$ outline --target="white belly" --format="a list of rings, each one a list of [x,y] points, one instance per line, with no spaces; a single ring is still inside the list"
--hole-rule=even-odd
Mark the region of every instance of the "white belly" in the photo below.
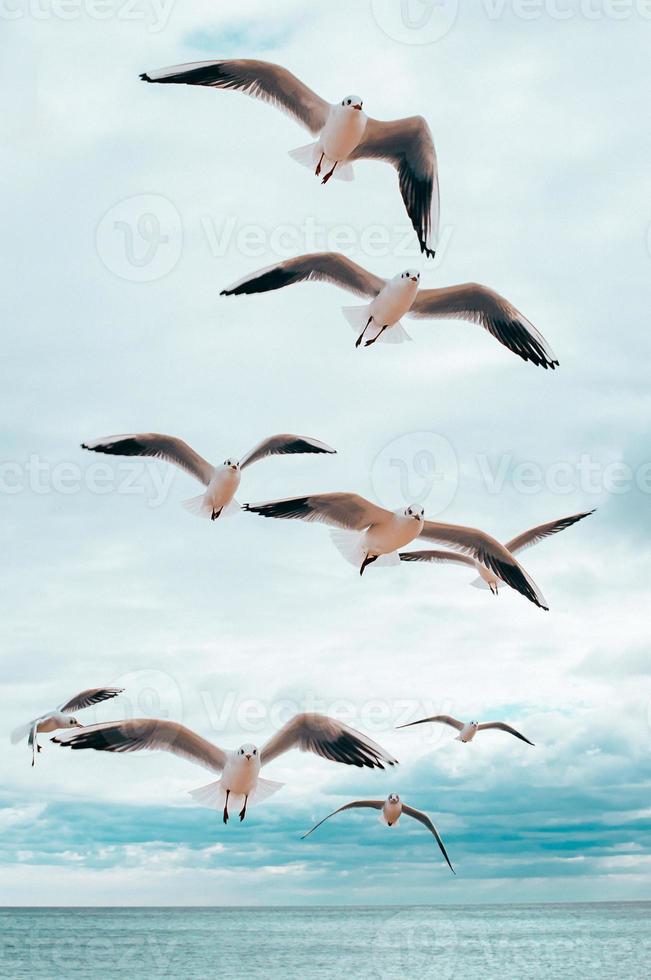
[[[233,470],[229,469],[221,469],[216,471],[206,491],[206,499],[215,511],[227,506],[231,501],[240,485],[241,475],[239,470]]]
[[[465,725],[461,732],[460,731],[459,740],[465,743],[469,742],[473,740],[476,734],[477,729],[473,726]]]
[[[385,822],[389,825],[394,826],[400,818],[402,811],[402,805],[400,802],[394,803],[385,802],[383,809],[383,814]]]
[[[410,280],[398,287],[391,282],[378,294],[368,310],[378,328],[386,325],[392,326],[398,322],[410,309],[418,289],[418,284],[412,284]]]
[[[68,719],[62,719],[58,716],[54,715],[50,715],[40,720],[37,725],[37,731],[44,733],[55,731],[63,727],[68,727]]]
[[[360,111],[353,110],[341,113],[335,112],[331,114],[321,134],[320,144],[327,158],[333,162],[346,160],[359,143],[363,135],[366,125],[366,116]]]
[[[391,520],[379,526],[374,526],[365,531],[364,542],[367,553],[373,555],[389,554],[403,548],[414,540],[420,533],[422,526],[420,522],[413,519],[396,516],[392,516]]]
[[[258,759],[247,762],[241,763],[237,760],[227,762],[221,780],[223,786],[225,790],[230,790],[231,794],[247,796],[251,794],[256,785],[260,769],[260,765]]]

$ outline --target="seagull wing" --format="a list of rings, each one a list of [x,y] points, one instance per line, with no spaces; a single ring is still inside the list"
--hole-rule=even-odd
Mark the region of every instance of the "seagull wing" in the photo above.
[[[337,451],[318,440],[291,434],[279,434],[263,440],[248,452],[240,462],[240,470],[268,456],[290,454],[320,454],[324,453],[333,454]]]
[[[548,610],[547,604],[541,592],[528,574],[517,561],[506,547],[481,530],[455,525],[429,521],[425,521],[420,537],[448,546],[475,559],[489,569],[505,583],[519,592],[542,609]]]
[[[277,757],[293,748],[312,752],[327,759],[349,765],[371,768],[384,768],[385,763],[392,766],[398,762],[372,740],[346,725],[327,716],[315,713],[303,713],[297,715],[281,728],[262,748],[260,757],[261,765],[266,765]]]
[[[357,494],[345,493],[327,493],[301,497],[289,498],[257,504],[245,504],[243,509],[267,517],[302,520],[323,523],[338,528],[361,531],[373,524],[381,522],[390,516],[390,512],[374,504]]]
[[[226,764],[227,753],[179,723],[156,719],[134,719],[129,721],[103,723],[53,737],[51,741],[74,750],[85,749],[112,752],[133,752],[143,750],[166,751],[201,765],[210,770],[220,772]]]
[[[448,715],[438,715],[422,719],[396,727],[401,728],[410,727],[415,725],[432,722],[436,722],[448,725],[461,732],[464,726],[462,722]]]
[[[342,254],[334,252],[321,252],[303,255],[270,266],[246,276],[222,291],[221,295],[236,295],[257,293],[279,289],[300,282],[314,281],[331,283],[362,297],[374,298],[386,284],[386,280],[369,272],[364,268]]]
[[[106,687],[101,688],[89,689],[81,692],[59,707],[59,711],[65,713],[74,713],[74,712],[115,697],[123,692],[124,688]]]
[[[592,511],[577,514],[569,517],[563,518],[540,525],[525,532],[514,538],[506,544],[506,548],[513,554],[515,554],[538,543],[543,540],[569,527],[596,512]]]
[[[239,91],[273,105],[287,113],[309,130],[313,135],[317,135],[324,126],[331,108],[329,104],[286,69],[276,64],[258,60],[242,59],[234,60],[197,62],[165,68],[140,75],[141,79],[147,82],[198,85]]]
[[[444,551],[428,550],[417,550],[419,551],[400,552],[399,556],[402,561],[411,562],[453,563],[468,565],[474,568],[475,566],[473,559],[463,554]]]
[[[452,872],[455,873],[442,840],[436,828],[428,815],[403,803],[402,808],[402,812],[418,821],[422,824],[433,834],[446,861]]]
[[[182,439],[167,435],[155,433],[144,433],[106,437],[82,444],[82,448],[92,451],[109,454],[129,456],[141,456],[159,458],[175,464],[189,473],[205,485],[209,484],[214,470],[213,466],[197,453]]]
[[[475,283],[469,283],[438,289],[419,290],[408,315],[420,318],[441,318],[462,319],[480,325],[501,343],[524,360],[545,368],[555,369],[559,362],[544,338],[522,314],[497,292]]]
[[[304,835],[300,838],[303,840],[312,834],[316,829],[333,816],[343,811],[355,808],[369,808],[377,810],[382,810],[385,801],[379,800],[363,800],[361,801],[353,801],[339,808],[328,815],[321,820],[315,825]]]
[[[528,739],[512,727],[505,723],[501,722],[490,722],[486,723],[478,724],[478,730],[497,729],[509,733],[528,744],[533,746],[535,744]]]
[[[369,118],[362,140],[350,155],[349,160],[369,158],[384,160],[392,164],[398,171],[400,189],[406,209],[418,237],[421,252],[433,257],[438,232],[440,203],[437,160],[431,132],[426,120],[421,115],[393,121],[380,121]]]

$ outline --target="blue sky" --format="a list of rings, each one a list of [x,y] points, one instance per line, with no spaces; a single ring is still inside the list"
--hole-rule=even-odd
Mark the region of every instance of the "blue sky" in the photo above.
[[[650,894],[648,546],[649,492],[648,285],[651,268],[647,104],[650,21],[641,3],[528,4],[441,4],[420,31],[400,26],[383,2],[323,5],[243,3],[141,6],[134,16],[117,2],[103,21],[81,4],[76,18],[34,17],[21,7],[0,40],[10,146],[4,152],[9,250],[0,272],[8,336],[2,392],[3,688],[6,731],[89,685],[121,683],[127,696],[86,714],[88,722],[145,713],[175,718],[227,747],[264,739],[293,711],[316,706],[368,732],[402,761],[395,772],[362,774],[304,755],[283,756],[267,774],[287,786],[236,827],[193,805],[186,791],[208,781],[204,772],[169,756],[113,757],[59,751],[48,743],[33,772],[25,748],[6,745],[0,799],[0,899],[4,904],[185,903],[453,902],[648,898]],[[77,448],[82,440],[112,433],[153,430],[178,434],[216,462],[279,430],[309,434],[337,447],[338,456],[272,460],[250,469],[242,500],[349,488],[397,508],[406,493],[422,495],[429,516],[483,527],[503,540],[543,520],[597,507],[592,518],[525,555],[552,608],[546,615],[512,593],[494,598],[469,587],[464,569],[415,566],[370,570],[362,582],[339,558],[323,528],[241,517],[208,528],[179,505],[197,491],[189,478],[158,465],[94,459]],[[442,238],[437,260],[421,267],[390,168],[359,163],[355,183],[321,186],[286,156],[308,138],[292,121],[260,104],[231,94],[139,83],[141,70],[213,56],[263,57],[285,64],[330,101],[360,91],[369,114],[384,118],[423,113],[433,129],[441,174]],[[523,364],[472,325],[413,323],[414,344],[357,352],[339,307],[350,300],[332,287],[307,285],[260,297],[220,300],[219,290],[250,270],[312,248],[337,247],[382,276],[419,264],[425,287],[477,280],[502,292],[544,332],[562,362],[554,375]],[[427,835],[415,824],[389,834],[371,815],[344,815],[301,843],[310,823],[348,800],[391,791],[433,815],[459,875],[452,880]],[[537,743],[535,749],[496,734],[462,747],[446,730],[396,732],[397,723],[435,712],[507,719]],[[414,462],[424,449],[438,479]]]

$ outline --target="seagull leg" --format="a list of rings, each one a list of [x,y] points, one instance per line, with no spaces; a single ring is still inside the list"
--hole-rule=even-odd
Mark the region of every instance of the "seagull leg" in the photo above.
[[[226,796],[223,813],[223,820],[224,824],[227,824],[229,819],[228,810],[228,803],[230,792],[229,788],[226,791]]]
[[[365,342],[365,347],[371,346],[377,342],[382,334],[388,327],[388,325],[384,325],[375,337]]]
[[[248,801],[248,795],[246,795],[244,800],[244,804],[242,809],[239,814],[240,821],[243,821],[246,814],[247,805]]]
[[[315,174],[317,176],[319,176],[321,172],[321,167],[324,157],[324,153],[322,152],[319,160],[316,167]]]
[[[361,566],[360,571],[360,576],[362,576],[366,567],[377,560],[378,556],[376,555],[372,556],[367,554]]]
[[[332,176],[333,175],[336,168],[337,164],[338,161],[336,161],[333,166],[331,170],[324,176],[322,180],[322,184],[326,184]]]
[[[219,518],[223,509],[223,507],[218,510],[213,510],[211,516],[211,521],[214,521]]]
[[[373,319],[372,315],[368,320],[363,331],[356,341],[355,347],[358,348],[360,345],[367,330]]]

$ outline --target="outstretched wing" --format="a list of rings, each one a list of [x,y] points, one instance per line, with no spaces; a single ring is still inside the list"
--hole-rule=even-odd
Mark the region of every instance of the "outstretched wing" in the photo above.
[[[155,433],[144,433],[106,437],[82,444],[82,448],[96,452],[116,455],[154,457],[173,463],[186,471],[207,486],[210,482],[213,472],[213,466],[197,453],[182,439],[167,435]]]
[[[451,563],[461,564],[475,567],[475,563],[473,559],[463,554],[444,551],[428,550],[417,550],[419,551],[401,552],[399,554],[401,561],[412,562]]]
[[[545,368],[555,369],[559,362],[545,339],[537,330],[517,309],[498,293],[484,286],[474,283],[468,283],[444,288],[419,291],[408,315],[421,318],[441,318],[462,319],[480,325],[502,344],[524,360]]]
[[[220,295],[235,295],[256,293],[274,290],[300,282],[315,281],[331,283],[360,296],[374,298],[386,284],[386,280],[374,275],[344,255],[334,252],[322,252],[303,255],[270,266],[244,277],[222,291]]]
[[[401,726],[396,726],[399,728],[411,727],[411,726],[425,723],[434,722],[442,723],[450,726],[461,732],[464,726],[462,722],[448,715],[437,715],[415,721]]]
[[[107,687],[101,688],[89,689],[79,693],[61,706],[58,710],[63,713],[73,713],[77,711],[101,702],[114,698],[123,692],[124,688]]]
[[[245,504],[243,509],[267,517],[287,519],[298,519],[310,522],[319,522],[335,527],[352,530],[362,530],[389,517],[391,513],[356,494],[344,493],[328,493],[273,501],[257,504]]]
[[[301,837],[302,841],[312,834],[316,829],[333,816],[345,810],[356,808],[369,808],[377,810],[382,810],[385,801],[379,800],[364,800],[362,801],[354,801],[342,806],[325,817],[316,824],[305,834]]]
[[[197,62],[165,68],[140,75],[141,80],[156,83],[199,85],[239,91],[273,105],[287,113],[303,125],[314,135],[318,134],[325,124],[331,106],[288,70],[276,64],[258,60],[242,59],[233,60]]]
[[[263,746],[260,756],[261,765],[267,764],[275,758],[293,748],[312,752],[317,755],[340,763],[362,767],[383,769],[385,763],[392,766],[398,762],[372,740],[341,722],[327,716],[315,713],[303,713],[297,715],[286,724]]]
[[[526,571],[519,564],[507,548],[489,535],[478,529],[429,521],[425,521],[420,537],[448,546],[475,559],[493,572],[499,578],[541,608],[548,611],[548,606],[541,592]]]
[[[514,538],[506,544],[506,548],[513,554],[515,554],[538,543],[543,540],[569,527],[587,517],[595,513],[595,509],[590,511],[577,514],[569,517],[563,518],[543,524],[526,531]]]
[[[222,772],[227,760],[227,753],[184,726],[177,723],[158,719],[136,719],[128,721],[103,723],[55,736],[51,741],[74,750],[87,749],[110,752],[133,752],[143,750],[166,751],[201,765],[210,770]]]
[[[291,434],[278,434],[262,441],[247,453],[240,462],[240,470],[266,457],[273,455],[296,454],[320,454],[324,453],[335,454],[335,450],[319,440]]]
[[[406,209],[418,238],[421,250],[428,256],[434,257],[438,231],[440,206],[437,158],[430,129],[425,119],[419,115],[393,121],[380,121],[369,118],[362,140],[350,155],[349,160],[368,158],[385,160],[393,165],[398,171],[400,189]]]
[[[434,836],[443,855],[451,871],[455,873],[442,840],[436,828],[428,815],[403,803],[402,808],[403,813],[415,819],[425,826]]]
[[[533,746],[535,744],[532,742],[512,727],[505,723],[501,722],[490,722],[477,725],[479,730],[497,729],[509,733],[528,744]]]

